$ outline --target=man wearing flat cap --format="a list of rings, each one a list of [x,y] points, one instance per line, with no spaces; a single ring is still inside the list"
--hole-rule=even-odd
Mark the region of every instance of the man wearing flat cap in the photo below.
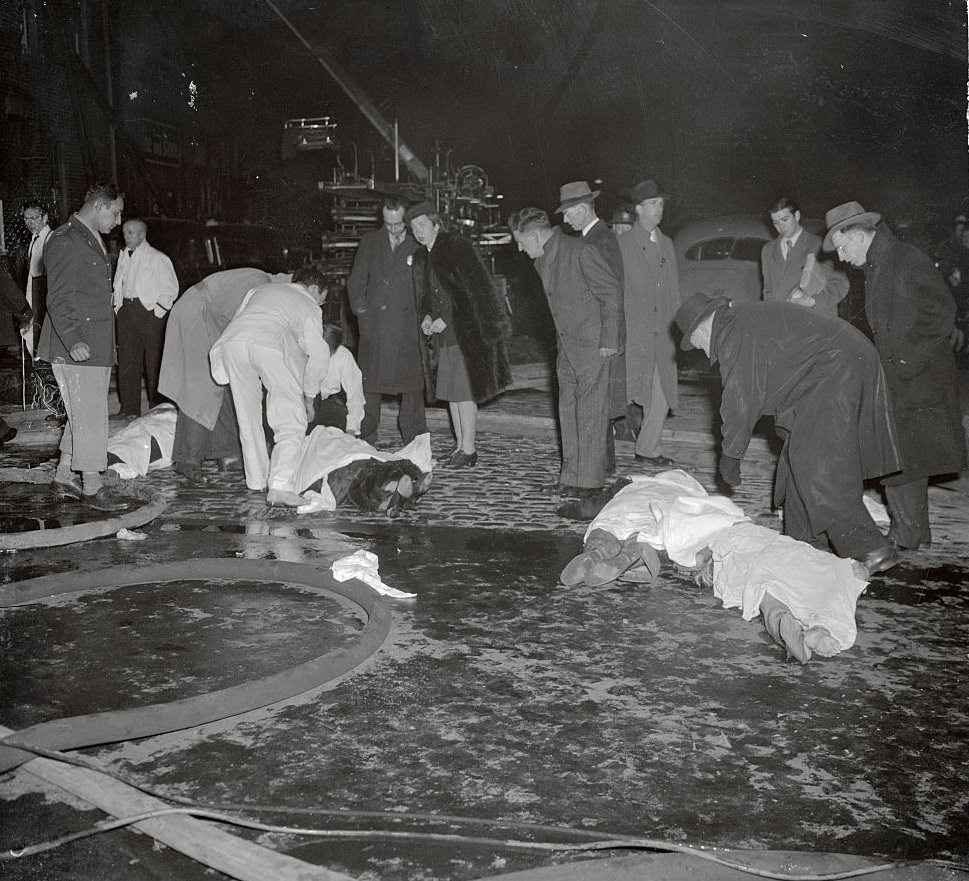
[[[631,209],[624,207],[615,210],[612,215],[608,224],[616,238],[620,237],[631,230],[636,221],[636,217]]]
[[[848,202],[827,211],[824,250],[835,250],[840,260],[863,269],[865,276],[865,311],[886,378],[899,437],[903,471],[883,481],[892,523],[889,536],[900,549],[915,549],[932,541],[928,513],[927,484],[929,476],[957,472],[966,467],[966,454],[955,383],[955,365],[950,343],[956,308],[952,294],[930,259],[915,247],[896,239],[874,212],[867,211],[857,202]]]
[[[562,213],[566,223],[581,235],[582,239],[596,248],[605,259],[617,281],[618,290],[621,298],[623,283],[623,264],[617,238],[596,214],[594,203],[601,191],[593,191],[585,180],[564,184],[560,189],[560,204],[556,213]],[[625,346],[625,321],[621,315],[619,331],[619,353],[608,361],[608,380],[609,420],[606,432],[606,473],[615,471],[614,420],[625,416],[627,403],[625,358],[623,353]]]
[[[671,331],[673,317],[680,304],[677,265],[672,241],[660,231],[659,226],[663,216],[665,196],[654,180],[645,180],[632,188],[631,196],[637,220],[632,230],[618,239],[624,267],[624,310],[627,334],[626,365],[628,402],[643,407],[643,418],[635,448],[636,462],[663,468],[672,464],[672,459],[663,455],[661,445],[664,423],[670,408],[675,408],[678,404],[676,350]]]
[[[759,417],[773,415],[775,429],[785,442],[778,460],[773,500],[775,506],[783,506],[784,534],[844,557],[862,561],[870,574],[886,570],[900,561],[892,544],[881,534],[863,502],[864,480],[895,472],[901,465],[883,372],[876,352],[865,336],[845,322],[788,303],[754,302],[731,306],[727,299],[697,293],[684,302],[674,318],[682,333],[681,349],[702,348],[719,367],[723,385],[721,404],[722,429],[721,476],[732,487],[741,483],[740,465]]]

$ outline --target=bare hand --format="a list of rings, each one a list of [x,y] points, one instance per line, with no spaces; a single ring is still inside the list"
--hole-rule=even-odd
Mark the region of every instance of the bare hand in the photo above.
[[[441,333],[446,329],[447,325],[442,318],[437,318],[431,323],[430,328],[431,333]]]
[[[604,359],[611,357],[617,354],[619,349],[603,347],[599,347],[599,353],[600,357]]]
[[[90,347],[85,342],[78,342],[72,346],[69,353],[72,359],[76,362],[83,362],[89,360],[91,356]]]
[[[965,334],[959,327],[954,327],[949,338],[951,349],[955,352],[961,352],[965,345]]]
[[[432,332],[432,321],[429,315],[425,315],[422,321],[420,326],[421,330],[424,334],[429,336]]]
[[[790,303],[810,308],[814,306],[816,302],[815,298],[805,293],[799,288],[795,288],[792,292],[789,298]]]

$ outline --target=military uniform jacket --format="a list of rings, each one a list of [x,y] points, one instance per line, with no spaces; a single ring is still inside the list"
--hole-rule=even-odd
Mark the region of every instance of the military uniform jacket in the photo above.
[[[73,216],[52,233],[45,244],[44,257],[48,280],[47,311],[40,337],[37,354],[39,360],[85,366],[111,366],[116,362],[115,341],[115,317],[112,304],[111,265],[100,240],[77,216]],[[90,360],[76,363],[70,356],[70,349],[79,342],[85,342],[90,348]]]
[[[901,475],[885,480],[889,484],[905,484],[924,477],[960,471],[966,467],[966,453],[956,389],[954,357],[948,340],[954,325],[955,303],[952,294],[930,259],[915,247],[899,241],[881,225],[870,245],[864,270],[866,281],[865,309],[888,384],[895,419],[898,429],[904,469]]]
[[[392,251],[387,230],[382,228],[366,234],[362,237],[347,284],[351,308],[357,317],[360,334],[358,360],[366,392],[394,394],[421,390],[425,385],[420,325],[412,271],[413,255],[419,246],[409,235]]]

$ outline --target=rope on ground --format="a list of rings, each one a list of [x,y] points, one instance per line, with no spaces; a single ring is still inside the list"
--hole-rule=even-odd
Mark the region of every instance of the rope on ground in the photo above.
[[[36,602],[45,598],[94,589],[109,588],[174,581],[227,580],[255,580],[289,583],[350,600],[366,613],[368,621],[350,647],[337,649],[281,672],[235,686],[176,701],[47,721],[15,732],[14,740],[43,748],[70,749],[147,737],[209,723],[277,703],[321,686],[358,666],[380,648],[390,629],[390,608],[366,586],[353,580],[338,584],[329,572],[300,564],[269,560],[243,560],[229,558],[189,560],[134,569],[123,566],[91,572],[71,572],[0,585],[0,608]],[[32,759],[31,753],[3,743],[0,739],[0,773]]]
[[[148,502],[134,510],[113,518],[80,523],[57,528],[0,534],[0,551],[13,551],[58,546],[115,535],[120,529],[133,529],[144,525],[162,514],[167,506],[167,502],[161,493],[130,481],[113,480],[109,478],[105,484],[120,487],[121,494]],[[0,482],[41,484],[51,484],[52,474],[46,469],[0,468]]]

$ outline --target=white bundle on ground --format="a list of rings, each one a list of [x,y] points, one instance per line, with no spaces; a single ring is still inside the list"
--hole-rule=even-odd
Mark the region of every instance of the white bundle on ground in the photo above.
[[[857,599],[869,582],[855,576],[851,560],[840,558],[772,530],[748,522],[736,524],[709,537],[708,543],[714,555],[714,591],[726,608],[741,608],[744,620],[751,620],[760,614],[760,605],[765,593],[769,593],[789,608],[794,616],[805,628],[822,627],[835,639],[842,651],[852,647],[856,638],[855,610]]]
[[[334,562],[331,567],[331,571],[335,580],[342,582],[352,579],[360,580],[381,594],[389,597],[406,599],[415,598],[417,594],[404,592],[388,586],[379,577],[377,556],[371,552],[364,550],[360,550],[351,555],[342,558]]]
[[[109,438],[107,450],[109,457],[115,456],[121,461],[113,462],[107,466],[125,480],[146,475],[150,471],[170,467],[177,417],[177,408],[171,404],[160,404],[142,416],[130,422]],[[154,439],[156,457],[152,459],[152,443]]]

